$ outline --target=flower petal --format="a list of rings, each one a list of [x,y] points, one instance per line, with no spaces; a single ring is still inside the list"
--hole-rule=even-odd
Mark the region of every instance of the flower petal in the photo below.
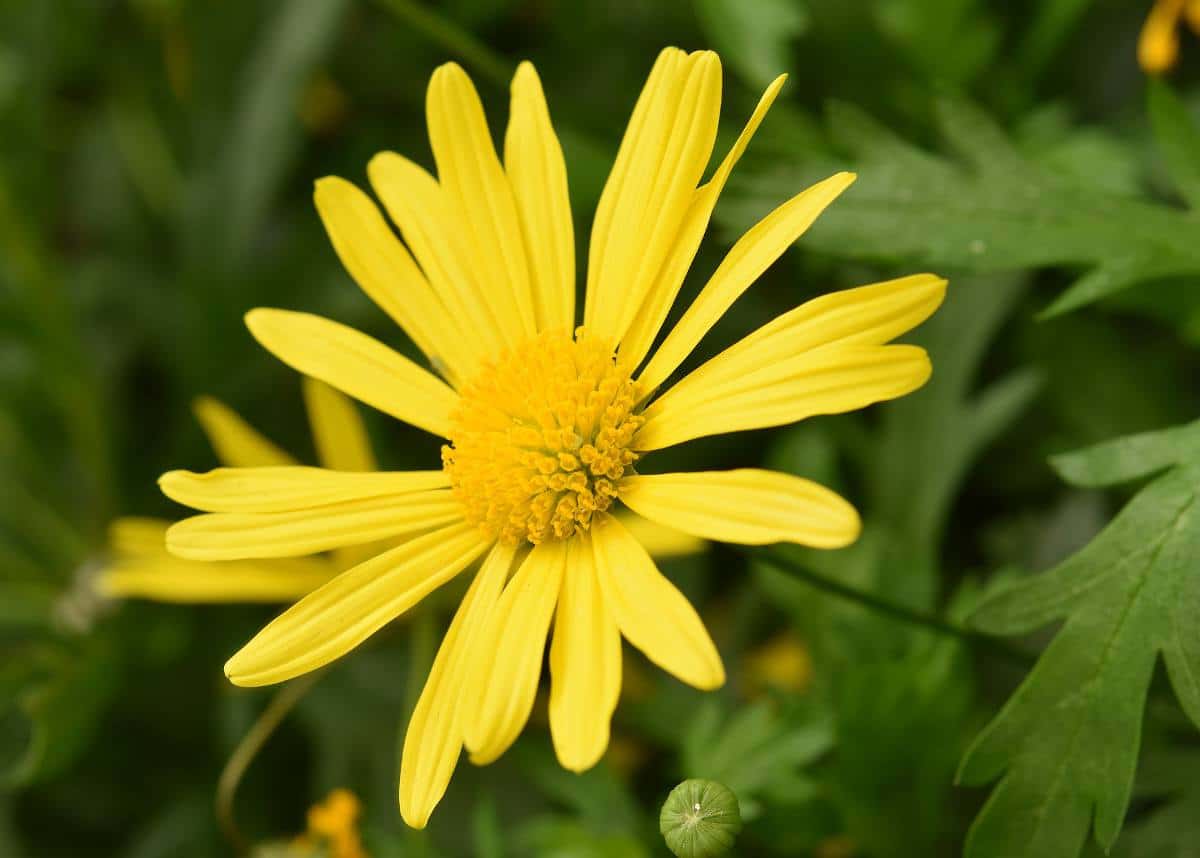
[[[682,681],[701,689],[715,689],[724,683],[725,675],[719,654],[694,608],[672,583],[661,574],[647,552],[617,520],[606,514],[593,522],[591,530],[596,569],[605,598],[623,635],[653,662]]]
[[[812,186],[773,211],[742,236],[729,252],[695,300],[668,335],[640,375],[639,381],[648,394],[664,382],[687,357],[704,336],[744,291],[760,277],[811,225],[825,208],[855,180],[853,173],[839,173]]]
[[[568,192],[567,173],[561,147],[553,128],[540,79],[531,62],[521,62],[512,80],[510,115],[504,146],[504,164],[515,198],[530,268],[538,330],[560,329],[569,333],[574,329],[575,279],[574,233]]]
[[[312,314],[260,308],[249,312],[246,317],[247,326],[260,344],[293,369],[323,381],[359,400],[412,425],[445,438],[449,433],[450,415],[458,400],[457,394],[436,377],[376,340],[351,328]]]
[[[463,245],[460,230],[452,219],[444,191],[435,178],[417,164],[394,152],[380,152],[367,165],[371,184],[443,302],[471,334],[460,348],[472,354],[472,361],[462,372],[463,379],[470,379],[480,361],[501,351],[505,342],[504,331],[520,326],[506,298],[476,281],[472,270],[466,263],[468,252]]]
[[[533,705],[542,664],[546,638],[559,594],[566,561],[566,544],[560,540],[536,545],[505,588],[486,628],[481,634],[467,685],[467,693],[479,695],[478,699],[464,702],[468,715],[464,723],[464,743],[471,752],[471,762],[482,765],[493,762],[513,743],[527,721]]]
[[[462,519],[462,506],[449,490],[439,490],[356,499],[310,509],[273,513],[216,513],[191,517],[172,525],[167,534],[167,548],[173,555],[196,560],[219,560],[297,556],[419,532]]]
[[[328,562],[315,558],[301,558],[258,561],[232,561],[217,563],[184,560],[168,554],[163,546],[158,557],[118,559],[100,573],[98,587],[112,597],[141,598],[174,603],[204,603],[289,602],[302,597],[328,582],[336,572]]]
[[[444,367],[456,378],[472,358],[461,346],[466,341],[456,319],[447,309],[388,225],[372,200],[354,184],[338,177],[326,177],[316,182],[315,203],[334,248],[346,269],[366,294],[403,328],[434,365]]]
[[[666,559],[693,555],[703,552],[708,545],[707,541],[677,529],[669,527],[630,512],[622,512],[614,515],[654,559]]]
[[[454,225],[463,232],[468,264],[478,281],[503,298],[505,337],[512,346],[536,332],[532,292],[519,219],[511,186],[496,153],[477,92],[465,72],[455,62],[440,66],[431,77],[427,97],[427,120],[431,146],[437,164],[439,183],[444,191]]]
[[[117,519],[110,524],[108,536],[109,549],[115,556],[128,557],[158,556],[166,553],[165,539],[166,533],[172,522],[167,520],[147,517],[126,516]]]
[[[640,97],[598,205],[590,249],[585,324],[594,334],[618,344],[672,248],[712,152],[720,110],[721,70],[717,55],[706,50],[686,55],[676,49],[666,49],[659,58]]]
[[[203,430],[221,463],[231,467],[248,467],[294,465],[296,460],[259,433],[232,410],[215,398],[204,396],[193,401],[193,411]]]
[[[498,600],[514,558],[514,548],[498,544],[491,550],[467,592],[448,629],[412,715],[405,736],[399,778],[399,803],[402,816],[407,824],[415,828],[424,828],[432,812],[444,794],[461,752],[463,711],[460,703],[465,679],[479,634]]]
[[[168,472],[160,478],[159,484],[165,495],[182,504],[206,512],[272,513],[302,510],[379,496],[421,492],[448,487],[450,482],[443,471],[387,472],[342,472],[306,466],[252,468],[219,468],[202,474],[180,470]]]
[[[720,354],[709,363],[720,362],[719,371],[702,384],[690,385],[676,396],[671,389],[644,411],[646,421],[633,441],[638,451],[658,449],[708,435],[789,424],[814,415],[843,413],[906,394],[925,384],[932,371],[926,351],[911,345],[889,345],[818,350],[765,366],[752,349],[727,360]]]
[[[558,604],[550,653],[551,686],[549,716],[552,739],[559,762],[568,770],[582,772],[592,767],[603,755],[608,745],[611,719],[619,697],[621,682],[621,645],[619,628],[600,587],[591,540],[586,534],[568,541],[565,575]]]
[[[423,535],[345,572],[294,605],[268,625],[225,664],[225,673],[235,685],[258,686],[281,682],[326,665],[347,652],[463,570],[491,544],[474,526],[463,522]]]
[[[725,351],[728,360],[754,350],[756,360],[765,363],[788,359],[803,352],[835,347],[882,345],[919,325],[931,316],[944,300],[947,281],[935,275],[924,273],[826,294],[811,300],[773,320]],[[709,370],[689,374],[688,384],[705,385],[710,379]]]
[[[707,539],[753,545],[781,542],[790,542],[818,548],[841,548],[857,540],[862,524],[855,509],[840,496],[819,484],[791,475],[756,469],[743,469],[729,471],[635,475],[620,482],[620,497],[630,508],[649,519]]]
[[[695,191],[676,239],[641,307],[621,341],[620,354],[635,367],[640,364],[649,351],[663,324],[693,262],[710,220],[717,201],[732,170],[744,152],[788,76],[780,75],[767,88],[743,130],[710,180]]]
[[[304,376],[303,381],[303,392],[318,460],[323,467],[336,471],[359,472],[371,472],[376,470],[377,464],[364,423],[353,402],[347,397],[323,382]]]

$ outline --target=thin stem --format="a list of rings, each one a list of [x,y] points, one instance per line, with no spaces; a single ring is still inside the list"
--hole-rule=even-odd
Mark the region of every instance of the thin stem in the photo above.
[[[507,88],[513,71],[513,65],[471,34],[444,17],[430,10],[415,0],[378,0],[381,4],[413,29],[460,58],[491,82],[501,88]]]
[[[860,604],[881,614],[906,623],[922,627],[939,634],[960,639],[977,646],[1016,664],[1027,667],[1034,661],[1034,657],[1004,640],[980,633],[935,616],[923,613],[823,576],[775,549],[764,549],[747,552],[754,558],[826,592]]]
[[[215,812],[222,831],[238,853],[245,852],[248,845],[236,822],[234,805],[237,789],[249,766],[284,719],[323,675],[323,671],[317,671],[297,679],[285,686],[274,696],[233,752],[222,771],[218,782],[215,800]]]

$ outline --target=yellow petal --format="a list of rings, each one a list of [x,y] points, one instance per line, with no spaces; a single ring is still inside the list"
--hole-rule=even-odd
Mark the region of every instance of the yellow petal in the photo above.
[[[712,152],[720,110],[721,70],[718,56],[706,50],[685,56],[670,49],[662,54],[636,107],[597,210],[590,255],[585,324],[593,333],[616,344],[624,334],[670,253]]]
[[[606,514],[594,521],[591,531],[596,567],[603,593],[623,635],[653,662],[682,681],[704,690],[717,688],[724,683],[725,675],[719,654],[695,610],[679,590],[661,574],[647,552],[616,519]]]
[[[243,686],[258,686],[280,682],[322,667],[350,650],[467,567],[490,545],[474,525],[458,523],[414,539],[343,573],[309,595],[271,622],[225,664],[225,672],[233,683]]]
[[[861,522],[855,509],[837,494],[819,484],[790,475],[757,469],[741,469],[731,471],[636,475],[621,481],[620,497],[631,509],[652,520],[707,539],[751,545],[788,542],[819,548],[840,548],[855,542],[861,530]]]
[[[293,369],[323,381],[361,401],[425,431],[446,437],[449,431],[450,415],[458,400],[457,394],[433,375],[374,339],[351,328],[312,314],[261,308],[250,311],[246,317],[246,324],[260,344]]]
[[[559,141],[553,129],[541,82],[532,64],[522,61],[512,81],[510,115],[504,146],[505,167],[516,200],[532,281],[535,311],[539,330],[558,329],[571,333],[574,329],[575,276],[574,237],[565,162]]]
[[[460,346],[465,340],[456,318],[450,314],[369,197],[353,184],[339,177],[326,177],[316,183],[315,202],[332,244],[345,267],[364,292],[404,329],[435,366],[444,367],[451,378],[456,378],[469,359]]]
[[[432,812],[444,794],[461,752],[463,711],[460,702],[464,682],[479,634],[495,606],[505,582],[515,554],[514,548],[497,544],[488,555],[467,592],[448,629],[412,715],[405,736],[399,778],[399,803],[403,820],[413,828],[424,828]]]
[[[477,280],[503,300],[505,336],[511,346],[536,333],[532,292],[516,205],[510,183],[496,153],[477,92],[465,72],[456,63],[447,63],[434,71],[427,93],[427,119],[430,141],[438,171],[438,176],[455,227],[462,231],[468,264]]]
[[[155,557],[166,554],[165,535],[172,522],[154,518],[129,516],[116,519],[109,527],[109,548],[115,556],[135,558],[148,556]]]
[[[767,88],[743,130],[710,180],[695,191],[677,237],[649,292],[621,342],[620,354],[634,366],[639,365],[649,351],[683,283],[709,224],[713,210],[728,178],[773,103],[787,76],[781,74]]]
[[[193,411],[221,463],[231,467],[279,466],[296,464],[294,459],[260,434],[223,403],[211,397],[199,397],[193,403]]]
[[[668,47],[660,52],[636,103],[594,215],[589,245],[584,320],[587,325],[597,316],[598,285],[602,260],[609,251],[610,237],[614,248],[621,244],[623,237],[614,227],[615,213],[618,200],[628,179],[633,152],[652,114],[664,101],[664,91],[677,89],[681,65],[686,59],[686,54],[678,48]]]
[[[372,186],[442,300],[470,335],[460,346],[472,360],[462,373],[464,380],[471,377],[480,360],[500,352],[505,342],[504,332],[512,328],[515,320],[512,308],[506,298],[476,281],[472,269],[466,262],[468,255],[460,228],[451,216],[444,191],[430,174],[418,165],[394,152],[380,152],[369,162],[368,173]]]
[[[448,489],[397,495],[386,495],[341,502],[322,507],[275,513],[214,513],[188,518],[172,526],[167,533],[167,547],[172,554],[194,560],[218,560],[297,556],[419,532],[460,520],[462,516],[461,504]]]
[[[736,242],[695,300],[669,334],[644,369],[638,380],[648,394],[662,384],[687,357],[708,331],[748,287],[752,284],[807,230],[825,208],[855,180],[854,173],[839,173],[809,188],[776,209],[753,227]]]
[[[364,423],[352,401],[329,385],[306,376],[303,380],[303,392],[318,460],[323,467],[336,471],[367,472],[376,470],[377,464]]]
[[[1156,0],[1148,15],[1140,32],[1137,51],[1139,64],[1145,72],[1152,74],[1160,74],[1172,68],[1178,59],[1179,47],[1179,38],[1177,30],[1180,17],[1185,13],[1187,5],[1186,0]]]
[[[693,555],[703,552],[707,546],[707,541],[674,528],[665,526],[636,514],[621,512],[615,516],[654,559],[666,559]]]
[[[726,360],[754,352],[754,359],[764,364],[787,359],[804,352],[837,347],[881,345],[914,328],[930,317],[944,300],[947,281],[933,274],[916,274],[892,280],[831,293],[816,298],[778,317],[725,351]],[[706,385],[711,381],[710,370],[698,370],[688,377],[687,384]]]
[[[589,769],[603,756],[609,741],[611,718],[618,701],[621,684],[621,645],[618,627],[601,591],[590,537],[585,534],[568,541],[566,569],[558,604],[550,653],[551,690],[549,708],[551,735],[559,762],[568,770],[579,772]]]
[[[253,468],[220,468],[204,473],[172,471],[160,477],[159,484],[165,495],[182,504],[206,512],[269,513],[301,510],[385,495],[398,495],[448,487],[449,481],[443,471],[393,472],[341,472],[305,466]]]
[[[559,593],[566,560],[566,544],[560,540],[536,545],[506,587],[481,635],[467,682],[467,696],[464,700],[467,716],[464,722],[464,743],[471,752],[471,762],[482,765],[493,762],[513,743],[527,721],[534,702],[549,627]]]
[[[158,558],[117,560],[100,573],[98,585],[102,592],[114,597],[143,598],[161,602],[182,603],[206,603],[287,602],[300,598],[326,583],[334,576],[335,570],[328,562],[315,558],[303,558],[257,561],[236,561],[208,563],[171,557],[163,547]]]
[[[814,415],[843,413],[906,394],[925,384],[932,370],[926,351],[910,344],[823,349],[765,366],[751,350],[725,362],[720,354],[712,362],[721,361],[720,370],[703,384],[690,385],[677,396],[670,390],[644,411],[646,421],[633,441],[637,451],[658,449],[708,435],[789,424]]]

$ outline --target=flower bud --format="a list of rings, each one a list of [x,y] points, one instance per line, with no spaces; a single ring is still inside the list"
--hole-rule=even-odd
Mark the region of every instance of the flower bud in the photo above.
[[[722,784],[710,780],[690,779],[681,783],[672,790],[662,808],[660,815],[660,830],[668,847],[679,858],[706,858],[723,854],[728,851],[742,827],[739,805],[735,794]]]

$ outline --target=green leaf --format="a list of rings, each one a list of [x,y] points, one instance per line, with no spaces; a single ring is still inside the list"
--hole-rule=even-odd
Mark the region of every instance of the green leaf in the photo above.
[[[742,804],[743,818],[750,819],[757,815],[757,800],[765,795],[791,791],[793,795],[803,795],[804,791],[795,789],[800,770],[810,765],[833,747],[833,725],[826,712],[813,707],[780,707],[764,699],[727,714],[716,700],[708,700],[692,720],[685,737],[682,756],[684,773],[687,777],[718,781],[734,792]]]
[[[608,765],[603,763],[581,774],[571,772],[561,767],[547,746],[533,743],[522,743],[511,752],[516,755],[522,769],[533,783],[548,797],[575,812],[581,824],[606,833],[630,832],[636,830],[640,816],[639,808],[629,790]]]
[[[1110,486],[1147,476],[1173,465],[1181,465],[1200,458],[1200,421],[1192,424],[1128,436],[1105,442],[1080,450],[1052,457],[1050,461],[1061,478],[1070,484],[1086,488]]]
[[[1178,187],[1180,193],[1193,209],[1200,207],[1200,128],[1185,106],[1164,81],[1155,78],[1150,84],[1148,92],[1148,110],[1155,137],[1165,159],[1169,170]]]
[[[804,0],[759,0],[751,4],[740,0],[694,0],[697,16],[704,31],[713,46],[752,86],[763,88],[782,72],[792,66],[789,43],[806,31],[809,23],[809,13]]]
[[[856,108],[841,103],[830,106],[828,121],[834,141],[850,153],[860,180],[828,209],[804,238],[804,246],[840,257],[971,272],[991,272],[1050,267],[1085,269],[1085,273],[1045,310],[1047,317],[1068,312],[1135,285],[1167,277],[1200,275],[1200,252],[1195,218],[1186,212],[1109,191],[1027,158],[988,116],[962,101],[942,100],[936,107],[939,132],[955,157],[940,156],[911,145]],[[780,187],[794,188],[819,175],[817,169],[807,164],[800,176],[794,167],[772,167],[739,181],[727,191],[719,214],[727,230],[743,231],[779,200]],[[848,165],[831,163],[818,168],[824,175]]]
[[[1139,492],[1093,541],[1054,569],[992,595],[974,612],[971,623],[984,632],[1003,635],[1025,634],[1062,620],[1063,626],[1020,687],[968,750],[958,771],[961,782],[978,785],[1001,778],[969,832],[967,858],[998,858],[1019,855],[1035,858],[1069,858],[1082,850],[1090,826],[1099,845],[1109,850],[1119,833],[1130,799],[1140,739],[1145,697],[1160,652],[1177,697],[1193,723],[1200,725],[1200,631],[1193,619],[1200,608],[1200,578],[1194,574],[1195,557],[1200,553],[1200,511],[1195,504],[1200,472],[1194,463],[1177,464]],[[1149,440],[1145,436],[1095,448],[1068,459],[1067,471],[1106,481],[1138,475],[1161,461],[1173,443],[1162,434]]]

